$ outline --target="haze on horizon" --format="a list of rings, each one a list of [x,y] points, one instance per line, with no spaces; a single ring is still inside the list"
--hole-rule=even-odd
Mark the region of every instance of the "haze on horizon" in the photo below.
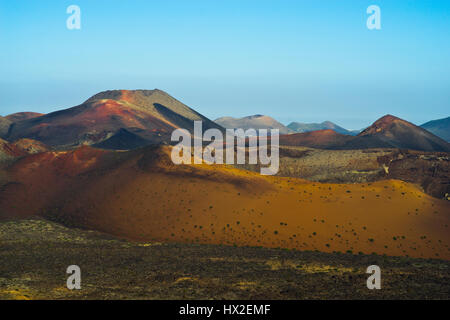
[[[0,116],[21,111],[49,112],[78,105],[99,91],[114,89],[161,89],[211,119],[226,116],[240,117],[255,114],[266,114],[286,124],[292,121],[305,122],[332,121],[348,129],[362,129],[385,114],[392,114],[416,124],[449,116],[450,94],[450,1],[330,1],[269,1],[265,0],[227,1],[145,1],[121,2],[77,0],[73,2],[31,1],[15,2],[0,0],[0,71]],[[66,29],[67,7],[76,3],[81,9],[81,30]],[[381,30],[367,30],[367,7],[373,3],[381,8]]]

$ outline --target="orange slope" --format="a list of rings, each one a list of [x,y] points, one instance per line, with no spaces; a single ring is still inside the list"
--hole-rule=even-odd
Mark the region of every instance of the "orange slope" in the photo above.
[[[16,181],[3,188],[0,194],[0,209],[11,217],[23,217],[29,214],[38,214],[69,225],[99,230],[125,238],[143,241],[157,240],[162,241],[207,243],[233,245],[293,248],[301,250],[346,251],[449,259],[449,229],[450,219],[448,202],[430,197],[411,184],[393,180],[367,184],[319,184],[291,178],[269,177],[224,166],[195,165],[173,166],[169,157],[170,147],[153,147],[127,152],[107,152],[85,147],[75,151],[42,154],[21,159],[11,170],[9,179]]]

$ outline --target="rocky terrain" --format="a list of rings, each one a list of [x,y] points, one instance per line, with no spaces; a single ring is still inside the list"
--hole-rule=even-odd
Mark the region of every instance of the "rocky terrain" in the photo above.
[[[246,299],[450,299],[450,261],[381,256],[328,253],[247,247],[148,242],[128,242],[98,232],[67,228],[44,220],[24,220],[0,222],[0,299]],[[369,290],[366,286],[366,267],[374,264],[381,268],[382,290]],[[66,268],[74,263],[81,268],[81,290],[68,290],[66,286]]]
[[[35,140],[29,139],[20,139],[12,143],[9,142],[0,138],[0,171],[5,168],[8,164],[12,164],[18,159],[26,156],[32,154],[41,153],[50,150],[47,146],[40,142]]]
[[[428,194],[438,198],[445,198],[450,192],[450,161],[449,154],[444,152],[426,152],[407,150],[391,149],[347,150],[325,150],[302,147],[280,147],[280,167],[277,175],[282,176],[303,178],[311,181],[337,183],[356,183],[371,182],[389,179],[396,179],[413,183],[419,186]],[[237,165],[237,167],[259,172],[260,165]]]

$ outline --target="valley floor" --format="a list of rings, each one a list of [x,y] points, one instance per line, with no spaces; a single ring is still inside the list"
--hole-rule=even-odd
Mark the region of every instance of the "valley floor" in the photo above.
[[[361,254],[357,255],[350,254],[212,245],[148,243],[136,243],[118,239],[97,232],[66,228],[58,224],[39,219],[0,222],[0,299],[450,299],[450,261],[434,259],[420,259]],[[70,291],[66,287],[66,267],[74,264],[81,267],[82,289]],[[366,267],[374,264],[381,267],[382,290],[369,290],[366,286]]]

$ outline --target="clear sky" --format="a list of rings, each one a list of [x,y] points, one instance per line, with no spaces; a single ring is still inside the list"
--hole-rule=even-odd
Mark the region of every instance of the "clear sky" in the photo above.
[[[351,130],[365,127],[384,114],[390,113],[417,124],[450,115],[450,1],[356,0],[313,0],[307,1],[267,0],[164,0],[126,1],[74,0],[68,1],[0,0],[0,115],[21,111],[49,112],[79,104],[95,93],[109,89],[162,89],[211,119],[222,116],[269,115],[286,124],[291,121],[312,122],[330,120]],[[67,7],[73,3],[81,8],[81,30],[66,29]],[[381,7],[381,30],[367,30],[367,7],[373,3]]]

